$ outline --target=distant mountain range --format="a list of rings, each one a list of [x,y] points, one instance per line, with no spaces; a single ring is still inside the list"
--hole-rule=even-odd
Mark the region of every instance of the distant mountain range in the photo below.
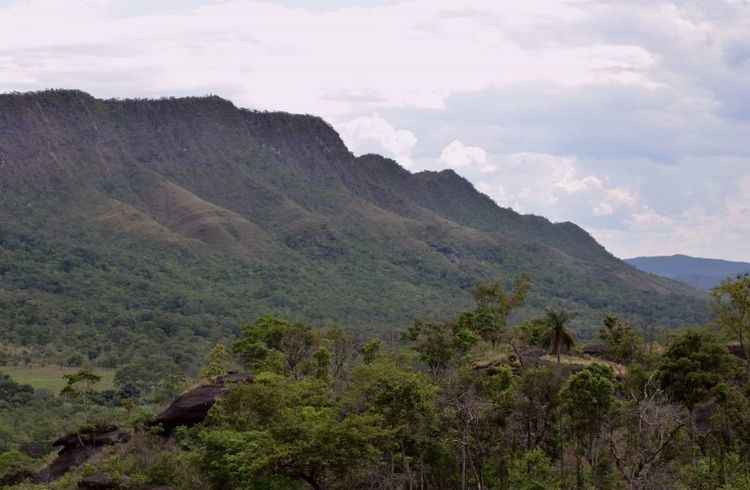
[[[750,263],[692,257],[684,255],[675,255],[671,256],[640,257],[624,260],[640,270],[685,283],[699,289],[709,290],[719,285],[723,280],[743,274],[750,273]]]
[[[120,349],[143,349],[139,336],[149,337],[165,350],[184,339],[175,354],[236,331],[240,325],[269,312],[309,322],[380,331],[404,327],[417,318],[446,318],[471,305],[470,291],[478,282],[500,279],[507,283],[526,272],[535,284],[525,314],[536,314],[553,304],[578,312],[580,325],[597,325],[605,311],[671,324],[705,320],[709,314],[705,295],[683,284],[637,271],[610,254],[585,231],[572,223],[557,223],[500,207],[453,171],[410,173],[394,161],[377,155],[353,156],[331,126],[315,116],[243,110],[216,96],[153,100],[100,100],[80,91],[54,90],[34,93],[0,95],[0,339],[15,345],[86,342],[92,359]]]

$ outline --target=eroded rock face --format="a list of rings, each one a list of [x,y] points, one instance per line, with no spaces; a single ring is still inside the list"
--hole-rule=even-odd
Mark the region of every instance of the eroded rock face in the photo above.
[[[225,393],[232,384],[253,382],[252,376],[243,374],[232,373],[225,376],[218,377],[213,382],[199,386],[187,392],[179,397],[150,424],[154,426],[160,425],[168,435],[178,426],[191,426],[202,422],[217,399]]]
[[[42,483],[53,481],[61,477],[71,469],[80,465],[104,447],[127,442],[130,438],[130,433],[120,430],[117,426],[111,425],[70,434],[60,438],[53,443],[53,447],[60,447],[57,457],[44,469],[36,476],[35,480]]]

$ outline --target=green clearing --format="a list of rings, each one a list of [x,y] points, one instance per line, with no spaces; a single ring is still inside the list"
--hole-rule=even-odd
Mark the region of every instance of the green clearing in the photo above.
[[[68,368],[56,366],[32,366],[28,367],[10,366],[0,366],[0,373],[5,373],[18,383],[30,385],[36,389],[44,389],[56,394],[64,387],[65,383],[63,376],[66,374],[72,374],[78,371],[78,368]],[[100,383],[95,387],[99,390],[112,389],[115,370],[109,369],[96,368],[93,372],[102,378]]]

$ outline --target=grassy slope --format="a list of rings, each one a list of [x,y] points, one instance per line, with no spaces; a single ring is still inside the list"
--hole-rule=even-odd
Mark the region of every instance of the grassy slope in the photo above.
[[[67,368],[56,366],[31,366],[27,367],[13,366],[0,366],[0,372],[8,375],[15,381],[21,384],[28,384],[38,390],[45,389],[55,394],[59,393],[65,385],[64,375],[77,373],[79,368]],[[108,369],[96,368],[93,373],[101,377],[101,381],[95,386],[96,389],[101,390],[111,389],[113,385],[114,374],[114,370]]]

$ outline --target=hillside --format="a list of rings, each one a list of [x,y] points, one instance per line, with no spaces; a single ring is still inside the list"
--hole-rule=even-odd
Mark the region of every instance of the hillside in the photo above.
[[[328,124],[314,116],[243,110],[218,97],[147,100],[99,100],[79,91],[56,91],[0,95],[0,339],[9,347],[2,355],[59,358],[84,349],[91,361],[106,368],[155,349],[184,368],[217,337],[235,334],[241,324],[269,312],[317,324],[333,323],[361,330],[378,331],[404,327],[416,318],[449,316],[470,304],[469,290],[478,282],[500,278],[508,282],[527,272],[535,285],[525,315],[554,304],[579,312],[579,326],[584,337],[605,311],[664,325],[703,321],[709,312],[704,296],[690,287],[638,271],[611,255],[580,227],[502,209],[453,171],[410,173],[391,160],[376,155],[354,156]]]
[[[750,263],[692,257],[683,255],[674,255],[672,256],[638,257],[624,261],[643,271],[682,282],[698,289],[709,290],[717,286],[726,279],[740,275],[750,273]]]

